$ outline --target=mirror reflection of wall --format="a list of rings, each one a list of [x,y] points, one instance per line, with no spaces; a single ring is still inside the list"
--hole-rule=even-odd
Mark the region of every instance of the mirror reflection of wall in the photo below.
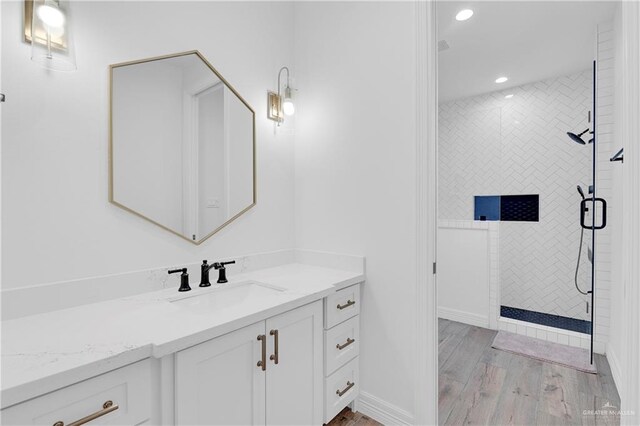
[[[255,200],[254,181],[254,112],[196,52],[158,59],[112,66],[112,201],[192,241],[199,243],[253,205]]]

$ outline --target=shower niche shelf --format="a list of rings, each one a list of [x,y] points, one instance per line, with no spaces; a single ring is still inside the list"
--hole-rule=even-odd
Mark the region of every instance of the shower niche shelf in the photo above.
[[[520,195],[501,195],[479,196],[474,196],[474,220],[485,221],[506,221],[535,222],[539,222],[539,194],[524,194]]]

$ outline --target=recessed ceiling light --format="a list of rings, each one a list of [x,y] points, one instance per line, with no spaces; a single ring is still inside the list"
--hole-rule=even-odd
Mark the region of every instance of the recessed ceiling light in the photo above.
[[[503,76],[498,78],[494,81],[499,84],[502,83],[506,82],[508,79],[509,78]]]
[[[511,94],[507,94],[505,97],[505,99],[509,99],[513,97],[515,95]]]
[[[457,21],[463,21],[467,20],[473,16],[473,10],[469,9],[463,9],[457,13],[456,18]]]

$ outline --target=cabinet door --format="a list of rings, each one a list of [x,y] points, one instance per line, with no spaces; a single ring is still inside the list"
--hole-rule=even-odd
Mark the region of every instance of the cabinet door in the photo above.
[[[323,382],[323,366],[322,362],[323,350],[323,327],[322,302],[319,301],[266,320],[266,330],[268,346],[266,406],[266,424],[271,425],[322,425]],[[277,355],[276,352],[276,336],[277,338]]]
[[[257,336],[265,334],[264,322],[260,322],[177,353],[175,377],[176,389],[175,399],[176,403],[175,420],[180,425],[265,425],[265,373],[257,364],[261,359],[261,343]]]

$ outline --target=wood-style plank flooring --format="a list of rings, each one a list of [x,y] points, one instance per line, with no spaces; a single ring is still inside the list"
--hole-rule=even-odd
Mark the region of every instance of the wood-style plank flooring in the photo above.
[[[326,425],[329,426],[378,426],[382,424],[358,412],[352,412],[349,408],[345,408],[342,412],[337,415],[333,420]]]
[[[606,358],[600,355],[595,355],[598,371],[595,375],[513,354],[491,348],[491,343],[498,332],[441,319],[439,323],[439,423],[446,425],[619,425],[619,418],[614,415],[588,414],[601,409],[606,403],[619,408],[619,399]]]
[[[594,356],[599,373],[595,375],[490,348],[497,332],[456,322],[439,319],[439,424],[444,425],[536,425],[544,426],[559,425],[620,425],[620,420],[616,415],[588,414],[598,410],[607,412],[602,407],[607,403],[619,410],[620,402],[606,357],[599,355]],[[346,409],[329,423],[330,426],[376,426],[381,424],[363,415]]]

